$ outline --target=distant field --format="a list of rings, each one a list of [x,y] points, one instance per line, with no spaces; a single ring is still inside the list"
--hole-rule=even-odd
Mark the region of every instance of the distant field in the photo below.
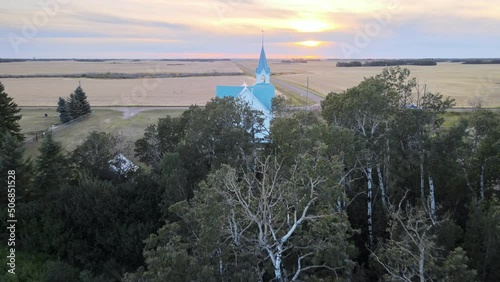
[[[500,65],[468,65],[457,63],[438,63],[438,66],[406,66],[411,72],[411,76],[416,77],[421,85],[427,84],[427,90],[433,92],[439,92],[444,95],[455,98],[458,106],[468,106],[470,102],[475,102],[480,98],[484,107],[500,107]],[[333,91],[341,91],[358,84],[365,77],[373,76],[380,73],[384,67],[336,67],[337,61],[310,61],[306,63],[283,63],[279,60],[270,60],[269,65],[274,76],[282,80],[305,87],[307,78],[309,76],[309,85],[311,89],[325,95]],[[239,60],[238,62],[250,68],[256,68],[257,60]]]
[[[57,106],[58,97],[66,97],[73,92],[80,82],[88,97],[90,104],[94,106],[188,106],[192,104],[203,105],[215,96],[216,85],[240,85],[244,83],[253,84],[256,79],[248,76],[208,76],[205,77],[167,78],[119,79],[84,79],[62,78],[7,78],[1,80],[5,87],[5,91],[21,106]]]
[[[89,98],[91,105],[98,106],[187,106],[193,104],[204,104],[215,96],[216,85],[231,85],[254,84],[255,77],[242,75],[240,76],[218,76],[162,78],[114,79],[63,78],[5,78],[0,80],[4,85],[8,94],[21,106],[43,107],[56,105],[58,97],[66,97],[81,83]],[[123,61],[89,62],[63,61],[40,61],[5,63],[0,63],[0,74],[11,75],[85,73],[118,73],[137,74],[157,71],[161,73],[179,73],[242,72],[234,63],[238,63],[253,70],[257,64],[257,60],[246,60],[201,62],[179,61],[125,60]],[[406,66],[411,70],[411,75],[416,77],[421,85],[427,85],[427,90],[455,98],[458,107],[465,107],[480,100],[484,107],[500,107],[500,65],[469,65],[457,63],[438,63],[438,66]],[[308,77],[311,92],[319,96],[324,96],[332,91],[341,91],[358,84],[363,78],[379,74],[383,67],[336,67],[337,60],[310,61],[305,63],[281,63],[281,60],[268,60],[273,74],[271,79],[276,78],[304,89]]]
[[[183,61],[163,61],[143,60],[139,61],[125,60],[117,61],[93,62],[61,61],[35,61],[4,63],[0,63],[0,75],[23,75],[46,74],[64,74],[87,73],[163,73],[169,72],[176,73],[193,73],[228,72],[241,72],[241,70],[230,61],[197,62]]]
[[[127,142],[133,142],[142,137],[147,126],[156,123],[158,119],[168,115],[173,116],[179,116],[184,110],[175,109],[155,110],[151,110],[140,112],[136,115],[124,120],[122,112],[118,111],[97,109],[88,119],[70,126],[54,133],[54,139],[62,144],[67,151],[72,151],[83,142],[91,131],[100,131],[122,135]],[[57,118],[50,117],[56,114],[55,108],[49,109],[23,109],[20,113],[24,115],[20,122],[23,133],[47,129],[53,122],[57,122]],[[26,154],[32,157],[38,155],[38,149],[42,140],[40,137],[38,142],[31,143],[26,146]],[[43,118],[44,114],[48,112],[50,114],[48,119]],[[133,157],[133,151],[126,153]],[[34,123],[38,119],[44,122]],[[25,137],[32,137],[30,133]],[[134,146],[129,146],[132,150]]]

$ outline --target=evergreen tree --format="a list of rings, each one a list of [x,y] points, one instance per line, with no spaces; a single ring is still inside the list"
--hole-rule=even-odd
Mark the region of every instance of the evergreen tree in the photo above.
[[[86,93],[83,90],[79,85],[74,92],[76,100],[79,102],[80,107],[80,111],[81,115],[85,115],[91,112],[91,107],[87,99]]]
[[[91,112],[91,108],[89,103],[87,100],[86,94],[81,87],[82,86],[78,86],[73,93],[71,93],[67,101],[69,114],[72,118],[76,118],[87,114]]]
[[[3,134],[5,132],[9,132],[20,140],[24,140],[24,136],[21,133],[21,129],[19,123],[18,123],[22,116],[19,114],[20,110],[17,105],[17,104],[13,102],[13,98],[8,96],[8,95],[5,91],[3,84],[0,81],[0,134]]]
[[[60,114],[59,116],[62,123],[64,123],[68,122],[73,119],[69,113],[68,106],[65,100],[61,97],[59,97],[57,110]]]
[[[16,197],[19,199],[27,195],[29,187],[32,164],[30,159],[24,159],[24,149],[21,142],[13,135],[8,132],[1,137],[0,142],[0,175],[6,176],[9,170],[15,170],[16,174],[16,186],[18,187]]]
[[[34,193],[39,195],[51,190],[58,188],[65,183],[68,171],[67,166],[67,160],[63,153],[61,144],[53,140],[52,136],[49,133],[45,138],[39,150],[40,154],[37,158],[35,162],[34,189],[35,188]]]

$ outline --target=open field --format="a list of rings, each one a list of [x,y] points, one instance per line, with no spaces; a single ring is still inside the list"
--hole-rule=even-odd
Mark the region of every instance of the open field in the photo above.
[[[438,66],[406,66],[411,72],[411,76],[416,77],[421,85],[427,84],[427,90],[433,92],[439,92],[445,96],[450,96],[456,99],[457,106],[469,106],[469,102],[475,102],[480,98],[484,107],[500,107],[500,65],[469,65],[457,63],[438,63]],[[317,93],[325,95],[333,91],[341,91],[358,84],[365,77],[373,76],[380,73],[384,67],[336,67],[337,61],[310,61],[306,63],[283,63],[279,60],[269,60],[271,71],[278,79],[305,87],[308,76],[310,88]],[[238,62],[249,68],[256,68],[257,60],[238,60]]]
[[[146,127],[157,122],[158,118],[164,117],[168,115],[173,116],[179,116],[184,110],[178,109],[148,110],[137,113],[135,116],[125,119],[122,112],[113,110],[106,110],[96,109],[90,117],[78,123],[76,123],[54,133],[54,139],[62,144],[67,151],[72,151],[83,142],[91,131],[101,131],[121,135],[128,142],[133,142],[142,137]],[[20,122],[23,134],[39,130],[45,130],[53,124],[52,121],[58,121],[51,117],[57,114],[54,107],[51,109],[46,108],[42,109],[23,109],[20,113],[24,115]],[[26,144],[26,154],[33,157],[38,155],[38,149],[41,143],[42,139],[38,139],[40,141]],[[44,113],[48,113],[50,118],[44,119]],[[133,158],[133,151],[125,152]],[[44,120],[42,122],[32,122],[38,119]],[[30,137],[30,134],[25,137]]]
[[[134,60],[118,60],[101,62],[53,61],[38,61],[7,63],[0,63],[0,74],[11,75],[84,73],[127,73],[131,74],[150,73],[209,73],[213,71],[222,72],[242,72],[238,65],[246,68],[251,75],[231,76],[217,76],[161,78],[112,79],[66,78],[5,78],[0,80],[4,85],[8,94],[21,106],[47,107],[56,105],[58,97],[66,97],[81,83],[92,106],[187,106],[193,104],[203,105],[215,96],[216,85],[230,85],[253,84],[255,80],[252,73],[257,64],[257,60],[216,61],[212,62]],[[480,100],[484,107],[500,107],[500,65],[471,65],[456,63],[438,63],[438,66],[406,66],[422,85],[427,85],[427,90],[455,98],[458,107],[465,107]],[[304,91],[309,76],[310,93],[323,96],[332,91],[341,91],[358,84],[363,78],[379,74],[383,67],[336,67],[336,60],[310,61],[306,63],[281,63],[281,60],[268,60],[273,74],[271,80],[278,77],[281,81]],[[303,98],[277,84],[275,86],[294,101],[296,105],[303,104]]]
[[[20,62],[0,63],[0,75],[33,75],[38,74],[42,75],[53,74],[98,73],[151,73],[192,73],[231,72],[242,72],[239,68],[235,66],[233,62],[229,61],[198,62],[186,61],[166,61],[144,60],[137,61],[129,60],[123,60],[99,62],[82,62],[69,60],[67,61],[34,61]]]
[[[203,105],[212,98],[215,98],[216,85],[240,85],[244,83],[251,84],[255,83],[255,78],[247,76],[208,76],[206,77],[160,78],[126,79],[84,79],[62,78],[8,78],[0,80],[5,85],[5,90],[19,106],[33,106],[37,107],[56,106],[59,97],[67,97],[75,90],[79,82],[86,93],[91,106],[188,106],[192,104]]]

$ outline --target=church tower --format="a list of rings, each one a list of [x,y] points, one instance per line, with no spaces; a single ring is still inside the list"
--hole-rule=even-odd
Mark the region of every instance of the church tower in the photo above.
[[[256,69],[256,84],[259,83],[270,83],[270,76],[271,74],[269,66],[268,66],[265,52],[264,48],[263,39],[262,40],[262,46],[260,56],[259,63]]]

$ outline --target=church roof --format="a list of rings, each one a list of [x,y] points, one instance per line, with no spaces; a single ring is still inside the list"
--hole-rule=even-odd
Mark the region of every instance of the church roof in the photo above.
[[[268,83],[259,83],[252,86],[216,86],[216,97],[222,98],[225,97],[230,97],[237,98],[242,92],[246,88],[266,109],[270,111],[272,107],[272,100],[275,96],[275,89],[273,85]]]
[[[260,55],[259,64],[256,69],[256,73],[259,74],[263,71],[264,69],[265,73],[270,73],[270,69],[267,63],[266,55],[265,52],[264,47],[263,45],[261,51]]]

